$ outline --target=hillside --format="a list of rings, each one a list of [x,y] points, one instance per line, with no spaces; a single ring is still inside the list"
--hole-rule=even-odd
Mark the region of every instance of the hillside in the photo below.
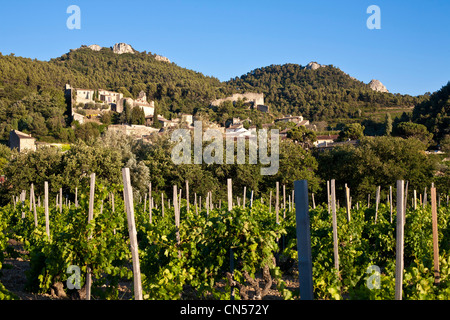
[[[375,91],[367,84],[357,80],[334,66],[321,66],[316,63],[310,63],[307,67],[296,64],[272,65],[256,69],[244,75],[230,80],[227,84],[240,91],[264,92],[266,103],[283,114],[300,114],[312,120],[326,120],[340,118],[360,118],[363,113],[369,113],[390,108],[410,108],[427,98],[423,96],[415,97]]]
[[[71,50],[60,57],[46,61],[0,54],[0,139],[6,139],[11,128],[30,133],[45,140],[71,141],[74,136],[70,128],[70,119],[65,115],[66,105],[63,89],[65,84],[69,83],[74,87],[119,91],[135,98],[141,90],[145,92],[149,100],[154,100],[159,114],[169,117],[177,113],[194,113],[198,111],[215,121],[224,123],[232,116],[254,119],[260,124],[277,116],[290,114],[301,115],[312,121],[324,120],[333,125],[350,121],[362,122],[368,120],[379,123],[389,111],[394,118],[405,112],[410,113],[414,106],[427,100],[428,96],[415,97],[376,91],[373,86],[359,81],[332,65],[323,66],[313,62],[305,66],[296,64],[272,65],[253,70],[248,73],[225,82],[179,66],[164,57],[151,53],[137,51],[127,44],[117,44],[112,48],[104,48],[94,45]],[[263,115],[250,112],[239,106],[228,105],[214,109],[208,108],[212,100],[247,91],[264,93],[265,104],[269,105],[271,114]],[[378,87],[385,91],[382,84],[378,83]]]
[[[117,54],[106,48],[96,51],[84,46],[47,62],[12,56],[0,56],[0,98],[9,100],[10,102],[19,100],[28,94],[49,88],[63,90],[65,84],[69,82],[73,87],[94,88],[102,88],[110,90],[117,90],[122,87],[131,92],[135,96],[142,90],[146,91],[148,98],[160,101],[163,108],[167,107],[175,112],[178,108],[185,112],[192,112],[193,108],[207,103],[218,96],[224,96],[220,91],[224,86],[218,79],[204,76],[200,73],[180,67],[175,64],[161,61],[159,56],[144,52],[135,52],[135,54]]]
[[[439,90],[433,93],[428,100],[416,105],[413,111],[413,120],[418,123],[425,125],[430,132],[433,133],[436,140],[440,140],[446,135],[450,135],[450,82],[449,82]]]
[[[158,101],[162,108],[166,108],[172,112],[185,112],[192,113],[195,108],[207,104],[217,96],[223,96],[224,85],[216,78],[204,76],[203,74],[158,59],[159,56],[144,52],[136,52],[132,54],[117,54],[107,48],[96,51],[83,47],[72,51],[56,59],[52,59],[49,63],[55,66],[68,69],[74,72],[84,75],[86,81],[71,83],[75,87],[82,87],[88,85],[92,88],[103,88],[109,90],[117,90],[125,87],[135,98],[141,90],[145,91],[149,99]]]

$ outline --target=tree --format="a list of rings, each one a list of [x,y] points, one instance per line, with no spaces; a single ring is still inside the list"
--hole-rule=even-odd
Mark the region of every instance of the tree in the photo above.
[[[339,140],[341,141],[345,141],[349,139],[352,140],[356,140],[360,139],[365,136],[364,135],[364,131],[365,127],[358,123],[352,123],[347,125],[340,131],[339,136]]]
[[[385,122],[385,134],[386,136],[390,136],[392,132],[393,126],[393,122],[390,113],[386,113]]]
[[[450,155],[450,133],[449,135],[445,135],[441,141],[440,142],[440,146],[442,151],[446,153],[448,155]]]
[[[82,140],[86,142],[95,140],[96,139],[100,136],[100,127],[97,123],[93,122],[87,122],[75,128],[75,137]]]
[[[317,139],[317,135],[314,131],[310,130],[303,126],[298,126],[300,127],[295,127],[291,129],[287,132],[287,138],[299,143],[303,148],[307,149],[312,148],[314,143]]]
[[[29,128],[31,132],[32,135],[36,137],[46,136],[48,134],[48,130],[45,121],[45,119],[42,115],[38,113],[33,116],[33,120],[30,125]]]
[[[297,144],[290,140],[282,140],[280,143],[279,166],[277,174],[270,176],[265,176],[262,181],[264,188],[260,189],[274,189],[276,181],[287,186],[293,186],[294,180],[308,180],[308,187],[311,192],[315,192],[319,190],[320,179],[316,174],[318,163],[317,161],[310,151],[303,149],[301,145]]]
[[[59,173],[63,178],[64,184],[73,192],[76,186],[88,186],[89,182],[90,173],[96,173],[96,181],[103,184],[116,184],[121,182],[121,169],[123,166],[122,158],[120,152],[101,143],[101,140],[98,139],[90,145],[80,141],[71,147],[71,149],[65,153],[62,162],[62,169]]]
[[[37,195],[43,195],[45,181],[49,182],[50,189],[54,192],[62,186],[62,179],[59,174],[65,169],[61,164],[62,156],[62,152],[55,148],[47,148],[40,148],[33,152],[24,152],[20,153],[15,150],[12,151],[10,160],[4,168],[5,177],[6,181],[4,186],[1,190],[3,201],[10,201],[12,195],[17,195],[23,190],[28,190],[33,182]]]
[[[447,84],[437,91],[432,94],[428,99],[415,105],[412,118],[414,122],[422,124],[427,127],[428,131],[432,133],[436,142],[439,142],[440,139],[447,134],[450,134],[450,80]]]
[[[144,111],[141,107],[137,106],[136,106],[131,109],[131,115],[129,124],[132,125],[132,124],[139,125],[144,125],[145,123],[145,115]]]
[[[391,186],[395,186],[396,180],[407,180],[411,189],[422,190],[433,181],[436,164],[434,158],[426,154],[424,145],[416,139],[411,138],[407,139],[396,137],[379,136],[381,137],[365,137],[361,139],[359,145],[355,146],[348,144],[328,150],[316,154],[319,164],[318,172],[323,180],[335,179],[341,187],[346,182],[351,189],[354,199],[362,200],[367,199],[367,194],[374,194],[376,187],[381,186],[382,190],[386,190]],[[343,189],[341,188],[341,194],[343,197]]]
[[[427,129],[424,125],[416,123],[410,122],[402,122],[397,125],[396,130],[397,135],[404,138],[415,138],[422,142],[427,147],[429,146],[433,138],[433,136]]]
[[[119,118],[119,122],[122,124],[127,124],[131,125],[132,119],[132,107],[126,100],[124,103],[123,110]]]
[[[103,112],[100,117],[100,121],[104,124],[106,125],[110,125],[112,122],[113,118],[112,111],[107,111],[109,112]]]

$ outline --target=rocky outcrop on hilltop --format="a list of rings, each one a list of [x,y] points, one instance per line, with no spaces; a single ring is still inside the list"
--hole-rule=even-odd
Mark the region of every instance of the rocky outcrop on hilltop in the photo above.
[[[171,61],[166,57],[158,55],[156,55],[155,58],[157,61],[168,62],[166,63],[171,63]]]
[[[135,51],[131,46],[131,45],[124,43],[116,43],[112,48],[113,52],[117,54],[132,53],[136,52]]]
[[[368,84],[371,89],[378,92],[390,92],[387,89],[379,80],[374,79],[370,81],[369,84]]]
[[[102,47],[96,44],[94,44],[87,47],[94,51],[99,51],[103,48]]]
[[[310,62],[305,68],[309,70],[315,70],[320,68],[321,67],[323,66],[321,65],[316,62]]]

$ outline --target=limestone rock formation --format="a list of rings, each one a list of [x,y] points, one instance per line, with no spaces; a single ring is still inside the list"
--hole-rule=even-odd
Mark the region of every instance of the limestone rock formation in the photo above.
[[[103,48],[102,47],[96,44],[94,44],[87,47],[94,51],[99,51]]]
[[[129,53],[134,53],[135,51],[131,46],[131,45],[124,43],[116,43],[113,47],[112,49],[114,53],[118,54]]]
[[[171,61],[166,57],[158,55],[156,55],[155,58],[157,61],[161,61],[169,63],[171,63]]]
[[[371,89],[378,92],[389,92],[385,86],[378,80],[374,79],[372,79],[368,84]]]
[[[321,65],[316,62],[310,62],[306,67],[306,69],[311,70],[315,70],[323,66]]]

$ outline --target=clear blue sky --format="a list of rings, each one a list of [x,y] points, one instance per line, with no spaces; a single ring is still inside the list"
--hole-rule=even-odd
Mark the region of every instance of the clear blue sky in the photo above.
[[[450,25],[449,20],[450,0],[407,1],[357,0],[328,1],[320,0],[309,1],[293,0],[266,1],[262,0],[220,1],[216,0],[100,1],[64,0],[18,1],[2,2],[0,25],[0,52],[42,60],[54,58],[82,45],[98,44],[107,48],[118,42],[130,43],[136,50],[156,53],[166,56],[178,65],[218,78],[223,81],[246,73],[256,68],[274,64],[294,63],[305,65],[311,61],[338,67],[345,72],[366,83],[373,79],[378,79],[392,92],[416,95],[438,90],[450,80]],[[70,14],[66,13],[67,7],[74,4],[81,8],[81,30],[70,30],[65,26]],[[366,21],[371,15],[365,12],[371,4],[379,6],[381,11],[381,30],[371,30],[366,27]]]

